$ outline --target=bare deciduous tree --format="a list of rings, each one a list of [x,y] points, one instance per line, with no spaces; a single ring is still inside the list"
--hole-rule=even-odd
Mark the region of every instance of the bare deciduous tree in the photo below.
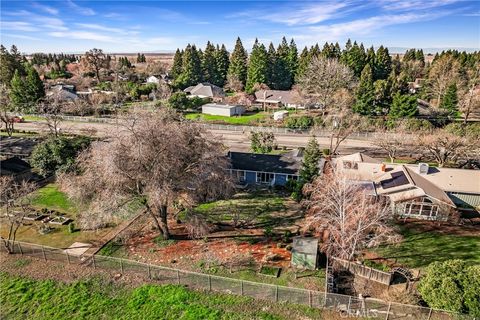
[[[456,162],[460,156],[464,154],[469,144],[465,138],[441,130],[421,136],[417,144],[425,151],[434,158],[434,159],[438,164],[440,168],[451,162]]]
[[[361,188],[350,181],[346,177],[335,172],[328,172],[318,178],[311,184],[305,185],[304,190],[309,196],[305,203],[308,209],[307,216],[307,228],[313,228],[317,231],[324,232],[323,250],[328,255],[350,260],[359,254],[362,249],[376,246],[384,242],[390,242],[396,240],[397,236],[390,224],[392,217],[390,206],[386,199],[378,199],[368,194]]]
[[[134,201],[139,201],[147,214],[151,215],[163,237],[167,240],[170,236],[167,220],[167,208],[174,203],[179,203],[186,208],[190,208],[196,203],[228,195],[232,189],[232,183],[227,171],[228,161],[223,151],[223,146],[200,127],[188,122],[183,122],[178,115],[168,110],[163,110],[153,114],[134,114],[124,121],[124,130],[109,141],[93,143],[90,149],[79,157],[78,161],[82,174],[78,176],[65,176],[60,179],[65,189],[73,198],[90,207],[88,219],[92,220],[98,215],[102,216],[115,211]]]
[[[429,77],[428,88],[430,93],[436,100],[436,106],[438,107],[445,93],[447,88],[452,82],[456,82],[458,80],[460,67],[459,63],[457,59],[450,55],[443,55],[433,64],[429,72]]]
[[[468,80],[467,83],[466,90],[460,90],[461,94],[459,104],[459,110],[463,113],[464,119],[464,124],[466,124],[471,114],[480,112],[480,93],[476,88],[480,83],[480,62],[477,62],[473,69],[469,70],[467,73]]]
[[[228,74],[230,75],[227,75],[227,82],[225,86],[226,89],[235,92],[240,92],[243,90],[244,86],[243,84],[237,76],[232,74]]]
[[[28,207],[31,202],[31,193],[35,188],[35,184],[26,181],[18,182],[11,176],[0,176],[0,208],[4,216],[6,222],[6,226],[8,230],[7,238],[0,237],[2,240],[6,249],[9,253],[13,253],[15,239],[18,229],[22,225],[24,218],[28,212]]]
[[[9,91],[7,87],[3,84],[1,85],[0,86],[0,121],[5,125],[5,129],[8,136],[12,136],[12,135],[14,131],[14,117],[9,114],[12,110],[13,108],[10,102],[9,95]]]
[[[304,74],[299,80],[299,84],[298,85],[304,97],[313,104],[320,105],[322,108],[327,109],[334,107],[337,102],[337,98],[339,98],[336,94],[339,90],[352,88],[354,84],[354,76],[352,71],[346,66],[335,59],[327,59],[323,57],[319,57],[313,59]]]
[[[58,137],[60,130],[60,124],[63,120],[62,116],[64,109],[64,104],[61,100],[61,97],[56,93],[51,96],[47,97],[45,101],[41,103],[37,106],[38,110],[38,113],[43,114],[47,122],[47,125],[51,134],[56,137]]]
[[[94,72],[98,82],[100,82],[100,71],[103,69],[109,68],[109,65],[108,60],[106,56],[101,49],[94,48],[86,52],[84,57],[86,64],[87,68],[88,68]]]
[[[412,138],[412,135],[403,132],[393,133],[381,132],[375,139],[373,142],[376,146],[387,152],[389,158],[391,163],[393,163],[397,157],[399,152],[403,149],[408,146]]]

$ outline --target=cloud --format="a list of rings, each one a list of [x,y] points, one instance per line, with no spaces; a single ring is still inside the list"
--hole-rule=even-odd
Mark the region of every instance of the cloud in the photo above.
[[[24,39],[28,40],[37,41],[43,40],[38,38],[25,35],[19,34],[7,34],[3,36],[13,38]]]
[[[123,30],[118,28],[113,28],[104,26],[97,24],[78,23],[75,23],[75,25],[83,28],[96,30],[101,31],[118,33],[122,33],[126,31]]]
[[[67,0],[66,2],[71,8],[75,10],[79,13],[83,15],[90,16],[95,15],[96,13],[93,9],[86,7],[79,6],[79,5],[75,3],[71,0]]]
[[[103,42],[117,42],[119,41],[110,36],[105,35],[98,33],[87,31],[70,31],[68,32],[51,32],[47,34],[50,35],[50,36],[60,38],[72,39],[87,40]]]
[[[30,23],[22,21],[1,21],[1,29],[10,30],[32,32],[40,31],[41,30]]]
[[[35,2],[31,4],[33,5],[32,6],[41,10],[45,12],[53,15],[57,15],[59,12],[59,10],[55,8],[45,5],[43,5]]]
[[[43,27],[59,31],[67,31],[68,29],[65,25],[63,21],[61,19],[49,17],[41,16],[33,16],[32,19],[40,24],[39,27]]]
[[[396,0],[380,0],[380,4],[382,8],[388,10],[411,11],[428,9],[440,7],[456,3],[462,0],[431,0],[427,1],[423,0],[404,0],[400,1]]]

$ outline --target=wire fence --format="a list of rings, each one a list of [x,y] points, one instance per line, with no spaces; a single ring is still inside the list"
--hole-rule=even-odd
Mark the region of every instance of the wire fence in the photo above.
[[[468,320],[476,320],[473,317],[424,307],[387,302],[381,300],[369,298],[358,298],[351,296],[262,283],[212,275],[171,268],[125,259],[107,256],[96,255],[86,258],[71,253],[67,250],[16,241],[11,243],[5,240],[13,249],[13,253],[33,257],[47,261],[54,261],[120,273],[136,274],[152,282],[160,284],[171,284],[182,285],[194,289],[245,296],[268,301],[290,303],[304,305],[314,308],[338,311],[346,316],[357,317],[367,317],[371,319],[400,320],[408,319],[431,320],[463,319]],[[0,249],[5,251],[3,244]]]

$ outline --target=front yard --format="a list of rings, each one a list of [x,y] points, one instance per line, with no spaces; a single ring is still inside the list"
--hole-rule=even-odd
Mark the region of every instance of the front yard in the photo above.
[[[198,113],[190,113],[185,115],[185,119],[191,120],[207,122],[216,123],[221,123],[235,125],[254,125],[267,119],[271,118],[271,114],[267,112],[259,112],[255,113],[248,113],[241,116],[228,117],[226,116],[213,115]]]

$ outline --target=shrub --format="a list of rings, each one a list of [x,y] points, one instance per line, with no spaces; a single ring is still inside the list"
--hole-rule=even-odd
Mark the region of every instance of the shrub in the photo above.
[[[298,117],[290,117],[286,119],[285,123],[286,127],[290,128],[291,129],[307,129],[313,125],[314,123],[313,118],[309,116],[302,116]]]
[[[68,229],[69,233],[74,233],[76,231],[75,226],[76,225],[72,222],[68,225]]]
[[[271,226],[267,226],[266,228],[265,226],[264,232],[264,236],[268,238],[271,238],[273,235],[274,234],[273,229]]]
[[[421,280],[418,287],[418,291],[430,307],[435,308],[464,313],[468,313],[476,317],[480,316],[480,266],[469,266],[462,260],[449,260],[442,262],[433,262],[427,267],[425,276]]]
[[[469,124],[465,125],[463,123],[455,122],[456,123],[451,123],[447,125],[444,129],[448,132],[462,137],[465,137],[473,139],[480,139],[480,124],[476,123]]]
[[[174,92],[170,97],[167,102],[168,106],[174,109],[181,110],[185,110],[189,108],[190,106],[190,101],[185,92]]]

